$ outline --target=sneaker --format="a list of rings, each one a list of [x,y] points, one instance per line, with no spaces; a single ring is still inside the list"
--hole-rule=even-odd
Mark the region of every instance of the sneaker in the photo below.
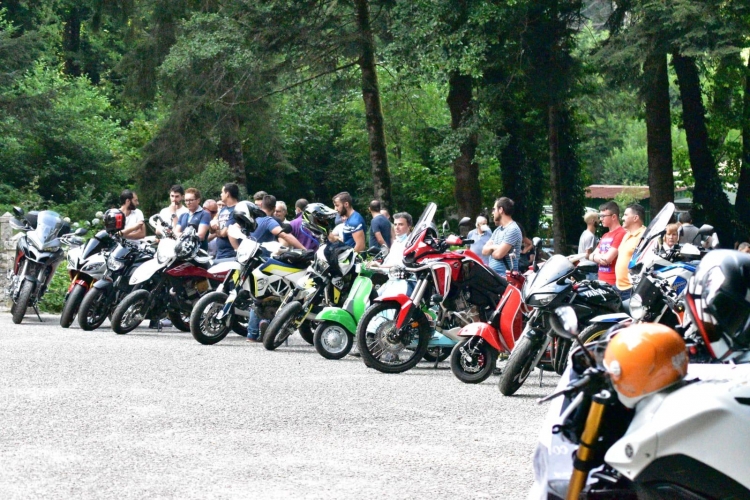
[[[246,342],[254,343],[258,343],[262,341],[260,339],[256,337],[252,337],[248,336],[246,339]]]
[[[261,336],[262,338],[270,323],[270,321],[266,320],[261,320],[259,324],[260,338]]]
[[[167,319],[164,319],[160,321],[163,328],[170,327],[174,326],[173,325],[171,321]]]

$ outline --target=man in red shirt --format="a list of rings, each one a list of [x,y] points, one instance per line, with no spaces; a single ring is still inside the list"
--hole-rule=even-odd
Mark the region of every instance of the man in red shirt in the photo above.
[[[607,282],[612,285],[616,284],[615,265],[618,254],[618,249],[627,231],[621,226],[619,218],[619,207],[615,201],[610,201],[600,206],[599,218],[603,227],[607,228],[608,232],[601,237],[598,247],[591,255],[590,259],[599,265],[598,272],[598,280]]]

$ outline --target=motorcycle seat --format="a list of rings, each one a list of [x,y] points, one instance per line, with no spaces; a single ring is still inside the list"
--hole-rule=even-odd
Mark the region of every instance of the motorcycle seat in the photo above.
[[[302,251],[300,250],[289,250],[274,258],[277,260],[285,263],[293,267],[304,268],[308,267],[314,258],[315,252],[311,250]]]

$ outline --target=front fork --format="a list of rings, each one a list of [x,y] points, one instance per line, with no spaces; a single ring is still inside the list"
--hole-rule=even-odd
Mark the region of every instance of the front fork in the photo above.
[[[581,493],[586,484],[589,472],[595,466],[594,459],[596,455],[595,445],[599,437],[599,431],[603,418],[606,406],[610,404],[613,398],[613,394],[608,390],[603,390],[593,396],[592,401],[577,451],[573,466],[573,470],[566,495],[566,500],[578,500]]]

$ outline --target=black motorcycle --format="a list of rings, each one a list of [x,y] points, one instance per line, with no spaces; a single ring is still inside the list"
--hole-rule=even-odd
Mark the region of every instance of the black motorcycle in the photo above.
[[[13,207],[14,217],[10,222],[12,229],[26,233],[18,238],[13,266],[8,272],[9,283],[6,292],[12,302],[12,319],[15,324],[20,324],[24,317],[28,307],[32,307],[41,321],[38,309],[38,302],[42,299],[57,268],[64,257],[62,236],[70,233],[70,226],[58,213],[49,210],[32,211],[27,214],[18,207]],[[73,243],[73,238],[85,234],[86,230],[82,228],[66,238]],[[82,244],[82,239],[74,243]]]
[[[523,332],[510,355],[499,381],[499,389],[505,396],[514,394],[521,386],[536,366],[543,370],[551,370],[561,375],[565,369],[572,340],[559,336],[552,328],[550,322],[556,308],[562,305],[570,305],[574,310],[580,323],[585,323],[590,319],[603,314],[621,312],[622,303],[617,292],[613,286],[601,281],[585,280],[586,274],[593,271],[594,265],[576,267],[566,256],[554,255],[540,268],[534,268],[539,271],[527,279],[522,289],[523,302],[533,309],[528,318]]]
[[[117,236],[117,246],[108,254],[106,263],[107,269],[103,278],[95,283],[86,294],[81,304],[78,314],[78,321],[82,330],[90,331],[99,328],[123,298],[135,288],[129,284],[130,278],[139,265],[153,258],[155,253],[154,249],[143,243],[134,242]]]

